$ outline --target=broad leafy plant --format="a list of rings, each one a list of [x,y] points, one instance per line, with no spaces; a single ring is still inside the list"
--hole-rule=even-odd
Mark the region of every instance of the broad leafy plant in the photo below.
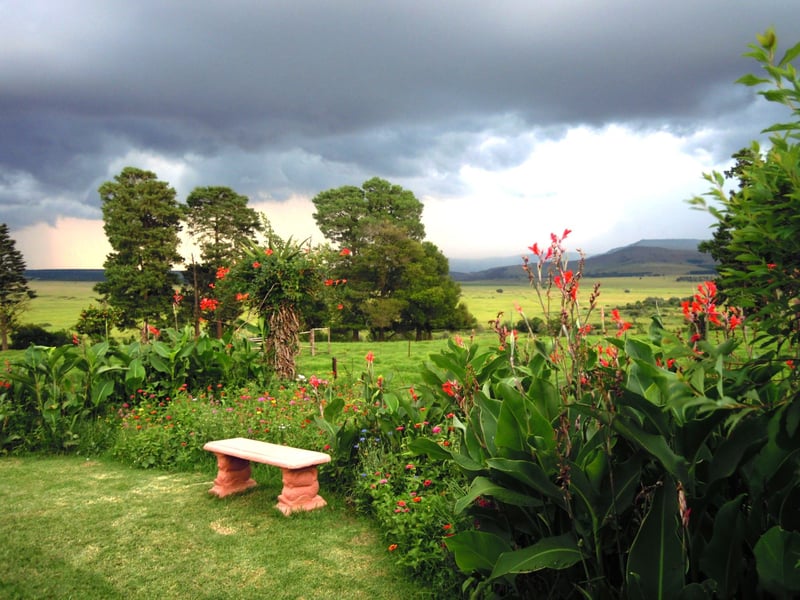
[[[498,325],[499,347],[486,349],[452,343],[447,351],[432,357],[425,376],[431,387],[458,407],[454,421],[461,443],[449,448],[425,438],[411,441],[412,450],[454,463],[470,481],[467,490],[454,506],[457,513],[471,515],[477,527],[458,533],[446,541],[474,596],[511,595],[521,596],[666,598],[689,597],[742,597],[767,592],[789,594],[798,592],[793,576],[785,567],[797,559],[795,506],[800,492],[796,475],[800,464],[799,411],[786,365],[738,362],[734,334],[740,313],[715,305],[711,284],[701,286],[688,313],[709,323],[710,331],[703,340],[690,322],[689,334],[667,332],[654,317],[648,341],[627,336],[629,325],[618,312],[612,311],[613,337],[590,337],[600,289],[594,287],[586,304],[580,301],[581,270],[569,270],[562,245],[567,231],[543,251],[531,246],[538,263],[525,265],[542,306],[561,315],[553,337],[521,336]]]

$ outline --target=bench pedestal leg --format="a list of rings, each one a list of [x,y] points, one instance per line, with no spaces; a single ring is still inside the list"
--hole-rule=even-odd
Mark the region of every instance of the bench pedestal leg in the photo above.
[[[317,470],[316,465],[299,469],[292,469],[282,468],[283,491],[278,497],[279,502],[276,506],[284,515],[288,515],[295,511],[303,510],[308,511],[326,506],[326,501],[318,494],[319,488]]]
[[[214,453],[217,457],[218,467],[218,473],[213,486],[208,492],[221,498],[228,495],[244,491],[257,485],[257,482],[251,478],[251,470],[250,461],[219,453]]]

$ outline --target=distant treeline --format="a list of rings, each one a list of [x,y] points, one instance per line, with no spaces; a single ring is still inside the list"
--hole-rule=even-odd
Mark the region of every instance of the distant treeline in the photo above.
[[[104,281],[105,278],[103,269],[36,269],[25,271],[25,277],[30,281],[42,280],[51,281],[68,281],[72,282],[81,281],[97,282]]]
[[[104,269],[33,269],[24,271],[25,276],[28,281],[58,281],[81,282],[100,282],[105,280]],[[184,271],[175,271],[180,277],[184,277]]]

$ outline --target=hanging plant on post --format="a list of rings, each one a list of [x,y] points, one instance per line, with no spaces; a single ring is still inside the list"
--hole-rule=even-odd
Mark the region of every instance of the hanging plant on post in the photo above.
[[[296,358],[299,352],[299,335],[306,311],[323,292],[323,261],[320,253],[312,251],[307,244],[294,242],[291,238],[285,242],[274,235],[265,247],[252,243],[246,244],[244,258],[234,265],[225,279],[225,286],[235,286],[235,297],[257,314],[262,322],[263,346],[267,359],[279,378],[294,379],[296,372]]]

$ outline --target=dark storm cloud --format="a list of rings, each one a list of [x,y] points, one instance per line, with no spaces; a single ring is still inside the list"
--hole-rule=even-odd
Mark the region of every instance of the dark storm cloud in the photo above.
[[[565,125],[622,122],[645,129],[665,127],[695,129],[705,124],[725,131],[709,149],[723,156],[754,135],[742,116],[763,127],[763,113],[752,109],[753,93],[736,89],[732,82],[755,65],[740,56],[757,33],[774,24],[783,42],[800,40],[800,15],[795,0],[746,2],[680,0],[668,3],[633,0],[611,1],[402,2],[336,1],[275,2],[145,1],[0,1],[0,200],[3,220],[16,227],[60,214],[98,216],[97,183],[110,176],[108,166],[131,152],[150,153],[175,162],[188,161],[199,170],[191,184],[228,184],[249,195],[264,194],[277,198],[365,180],[375,174],[426,183],[419,193],[458,191],[456,172],[465,161],[493,169],[517,164],[525,158],[526,146],[518,140],[528,130],[557,135]],[[485,149],[477,144],[478,138],[496,135],[505,141]]]

